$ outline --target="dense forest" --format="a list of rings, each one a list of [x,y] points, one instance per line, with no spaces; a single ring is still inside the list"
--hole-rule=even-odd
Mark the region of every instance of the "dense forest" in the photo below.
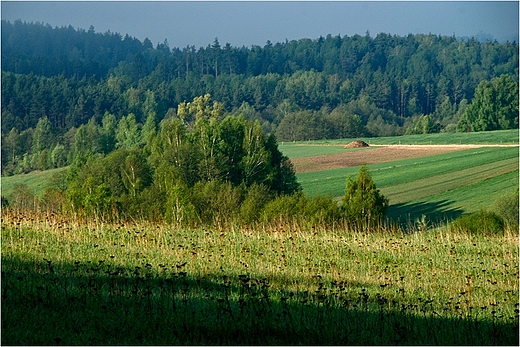
[[[402,37],[383,33],[375,35],[331,36],[274,43],[268,41],[264,46],[235,47],[228,43],[221,45],[217,38],[206,47],[170,48],[166,40],[154,46],[147,38],[143,41],[116,33],[96,33],[93,27],[86,30],[17,21],[13,23],[2,21],[2,73],[1,77],[2,145],[2,176],[69,165],[87,151],[105,155],[117,149],[128,148],[128,141],[139,147],[145,146],[147,133],[159,127],[162,121],[181,118],[179,106],[207,94],[222,107],[221,120],[230,115],[258,123],[265,133],[274,135],[278,141],[287,141],[364,136],[381,136],[417,133],[491,130],[518,127],[518,43],[479,42],[473,39],[459,40],[454,37],[419,34]]]

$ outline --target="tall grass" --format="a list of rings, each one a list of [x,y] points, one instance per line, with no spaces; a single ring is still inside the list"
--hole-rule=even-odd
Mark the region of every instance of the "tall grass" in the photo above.
[[[451,345],[518,344],[518,234],[511,232],[499,237],[465,234],[448,228],[415,234],[349,232],[339,229],[302,228],[297,225],[281,224],[275,229],[226,228],[185,230],[167,226],[137,223],[108,224],[78,221],[51,214],[41,215],[4,211],[2,225],[2,344],[285,344],[447,344]]]

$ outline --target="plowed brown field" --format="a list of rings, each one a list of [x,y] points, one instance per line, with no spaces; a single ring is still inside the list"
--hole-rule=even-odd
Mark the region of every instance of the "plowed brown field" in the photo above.
[[[301,173],[356,166],[364,164],[372,164],[397,160],[415,158],[457,151],[465,149],[483,147],[478,145],[392,145],[390,146],[375,146],[363,149],[341,153],[291,159],[295,169],[296,173]]]

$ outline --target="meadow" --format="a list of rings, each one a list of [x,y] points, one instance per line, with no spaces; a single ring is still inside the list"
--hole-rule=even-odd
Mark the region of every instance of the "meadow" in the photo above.
[[[373,233],[301,227],[283,224],[264,229],[235,228],[186,230],[164,225],[152,225],[143,222],[108,224],[68,219],[52,214],[17,213],[3,210],[2,222],[2,345],[9,345],[151,345],[178,344],[347,345],[352,344],[375,345],[518,345],[518,258],[518,236],[516,232],[507,232],[501,236],[471,235],[447,228],[409,234],[385,232]]]
[[[1,180],[2,197],[9,197],[14,193],[16,185],[26,185],[37,197],[41,197],[45,191],[52,183],[52,177],[58,173],[63,172],[67,168],[59,168],[43,171],[35,171],[25,174],[21,174],[12,176],[2,177]]]
[[[469,213],[490,207],[497,200],[505,195],[514,193],[518,187],[519,147],[483,147],[463,150],[419,158],[408,159],[368,165],[373,178],[381,192],[390,199],[389,216],[395,219],[415,219],[424,215],[435,221],[444,221],[458,216],[463,213]],[[356,176],[358,166],[328,170],[321,170],[318,166],[315,171],[296,174],[304,191],[311,196],[330,196],[340,198],[344,193],[347,176]],[[371,148],[360,149],[369,157]],[[427,204],[431,208],[424,208]]]

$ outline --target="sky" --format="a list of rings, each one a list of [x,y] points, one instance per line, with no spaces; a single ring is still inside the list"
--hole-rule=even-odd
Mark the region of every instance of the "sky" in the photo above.
[[[222,46],[227,42],[236,47],[257,45],[264,46],[268,40],[274,43],[308,38],[313,39],[329,35],[364,35],[368,31],[373,38],[380,32],[401,36],[420,33],[497,40],[501,42],[506,40],[519,42],[519,1],[513,1],[460,1],[295,1],[278,2],[274,1],[81,1],[1,1],[1,18],[12,22],[18,19],[28,22],[38,22],[56,27],[67,26],[88,30],[91,25],[99,33],[110,31],[137,38],[142,41],[147,37],[155,45],[167,39],[170,47],[184,48],[189,45],[205,48],[217,38]]]

